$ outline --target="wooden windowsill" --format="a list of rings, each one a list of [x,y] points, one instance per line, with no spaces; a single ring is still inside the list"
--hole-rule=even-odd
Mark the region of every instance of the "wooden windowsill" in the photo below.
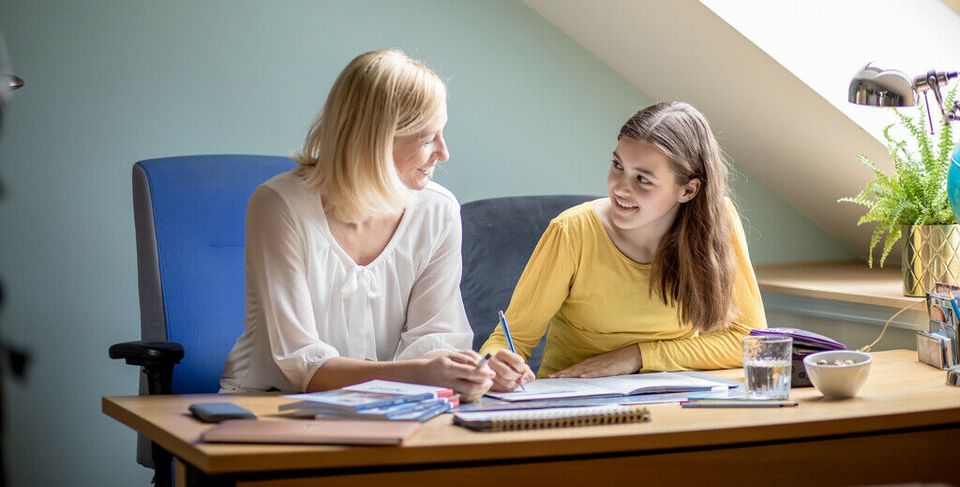
[[[898,266],[869,269],[864,262],[849,262],[788,263],[784,264],[766,264],[754,266],[761,291],[779,294],[893,308],[901,308],[915,304],[922,299],[902,296],[902,274]]]

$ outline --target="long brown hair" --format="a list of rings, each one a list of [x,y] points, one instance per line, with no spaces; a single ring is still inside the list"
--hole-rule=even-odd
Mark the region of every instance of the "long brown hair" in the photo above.
[[[696,178],[702,181],[699,190],[693,199],[681,204],[672,226],[661,240],[652,265],[650,293],[657,291],[664,304],[677,303],[681,321],[690,323],[695,329],[704,332],[726,327],[733,312],[732,291],[735,264],[730,245],[731,239],[727,208],[728,186],[728,171],[725,159],[705,117],[691,105],[681,102],[662,102],[640,110],[623,125],[618,138],[649,142],[668,157],[675,174],[677,184],[684,185]]]

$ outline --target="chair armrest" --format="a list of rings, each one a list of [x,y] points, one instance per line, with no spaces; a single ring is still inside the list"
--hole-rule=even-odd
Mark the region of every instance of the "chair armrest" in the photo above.
[[[184,355],[184,349],[179,343],[171,342],[153,342],[133,341],[111,345],[108,352],[111,359],[125,359],[127,364],[139,366],[160,366],[167,365],[172,366],[180,362]]]
[[[110,347],[108,352],[111,359],[125,359],[127,364],[141,366],[147,379],[148,395],[160,395],[171,394],[172,388],[173,366],[180,362],[184,355],[184,349],[179,343],[171,342],[149,342],[136,341],[115,344]]]

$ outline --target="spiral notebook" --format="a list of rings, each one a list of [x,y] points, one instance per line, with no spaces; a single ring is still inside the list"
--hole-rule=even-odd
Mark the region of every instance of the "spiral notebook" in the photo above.
[[[651,419],[648,409],[644,407],[613,405],[596,406],[510,411],[485,411],[454,413],[454,424],[476,431],[512,431],[567,427],[591,426],[647,422]]]

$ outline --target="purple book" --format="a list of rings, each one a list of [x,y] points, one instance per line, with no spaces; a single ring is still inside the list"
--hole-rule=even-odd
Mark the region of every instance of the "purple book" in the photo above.
[[[830,338],[810,331],[793,328],[781,327],[775,328],[757,329],[751,330],[750,335],[757,336],[788,336],[793,338],[795,344],[817,349],[820,350],[843,350],[847,349],[846,345]]]
[[[803,364],[803,358],[811,353],[829,350],[846,350],[846,345],[830,338],[813,332],[794,328],[781,327],[777,328],[756,329],[750,331],[750,335],[759,336],[792,337],[794,342],[791,372],[791,387],[803,387],[812,386]]]

